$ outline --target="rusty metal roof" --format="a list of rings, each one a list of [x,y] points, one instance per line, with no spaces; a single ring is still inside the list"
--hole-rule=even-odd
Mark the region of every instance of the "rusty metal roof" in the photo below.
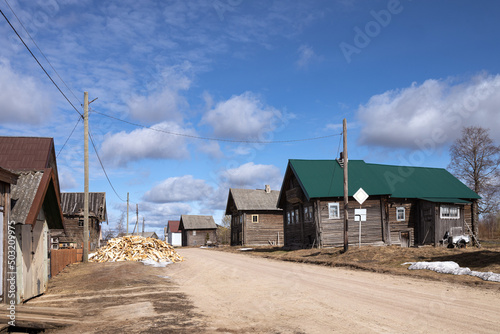
[[[10,137],[0,136],[0,166],[7,169],[14,170],[30,169],[35,170],[39,170],[50,167],[50,158],[51,150],[53,150],[53,138],[39,137]]]
[[[64,216],[83,216],[84,212],[84,192],[76,192],[72,193],[66,192],[61,193],[61,206]],[[90,192],[89,195],[89,215],[97,218],[100,222],[107,221],[106,196],[106,192]]]
[[[168,221],[168,231],[172,233],[176,233],[181,232],[179,229],[179,227],[180,221]]]

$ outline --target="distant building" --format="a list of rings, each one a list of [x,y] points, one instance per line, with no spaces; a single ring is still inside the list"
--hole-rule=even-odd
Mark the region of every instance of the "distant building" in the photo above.
[[[66,245],[73,245],[77,248],[83,248],[84,206],[84,193],[63,193],[61,195],[61,205],[64,217],[65,231],[57,231],[58,234],[53,234],[59,238],[58,242],[64,249]],[[94,250],[100,247],[100,243],[102,231],[101,226],[102,222],[107,222],[106,195],[104,192],[94,192],[89,194],[89,221],[88,225],[89,233],[89,250]]]
[[[283,245],[283,210],[277,207],[277,202],[279,195],[279,191],[271,190],[267,184],[264,189],[235,189],[231,188],[229,191],[225,215],[231,215],[231,245],[259,246],[270,245]]]
[[[212,216],[188,215],[182,215],[180,219],[180,229],[182,232],[182,246],[200,246],[204,245],[209,241],[216,244],[216,232],[217,226]]]
[[[180,221],[168,221],[167,227],[165,229],[165,234],[167,237],[167,242],[171,245],[175,247],[176,246],[182,246],[182,233],[180,229],[179,230]]]

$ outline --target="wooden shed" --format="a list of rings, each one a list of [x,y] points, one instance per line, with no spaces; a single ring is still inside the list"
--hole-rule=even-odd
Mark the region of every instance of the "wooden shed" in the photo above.
[[[216,243],[216,232],[217,226],[212,216],[192,215],[182,215],[180,219],[180,223],[179,228],[182,234],[182,246],[200,246],[205,245],[209,241],[212,243]]]
[[[168,220],[167,226],[165,229],[165,234],[167,237],[167,242],[171,245],[175,247],[176,246],[182,246],[182,233],[179,228],[180,222],[181,221],[174,221],[170,220],[169,222]]]
[[[235,189],[231,188],[229,191],[225,215],[231,215],[231,245],[259,246],[270,245],[283,245],[283,210],[277,207],[277,202],[279,195],[279,191],[271,190],[267,184],[264,189]]]
[[[405,246],[432,244],[437,245],[442,241],[446,232],[466,233],[471,222],[471,203],[480,197],[444,169],[387,165],[365,163],[361,160],[351,160],[348,165],[349,183],[349,220],[348,237],[350,244],[358,244],[361,235],[361,245],[394,244]],[[335,160],[289,160],[278,201],[278,206],[284,210],[284,226],[285,246],[290,247],[330,246],[343,246],[344,220],[343,195],[343,168],[340,162]],[[361,206],[352,196],[361,188],[370,196]]]

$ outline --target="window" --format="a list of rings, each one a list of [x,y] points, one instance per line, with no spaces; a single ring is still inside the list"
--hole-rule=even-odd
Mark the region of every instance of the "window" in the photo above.
[[[252,215],[252,223],[258,223],[259,222],[258,219],[258,215]]]
[[[396,210],[396,217],[397,221],[405,221],[405,208],[403,207],[397,207]]]
[[[78,226],[80,227],[83,227],[84,225],[84,220],[80,219],[78,222]]]
[[[329,220],[330,219],[340,219],[339,208],[339,203],[328,203]]]
[[[295,212],[293,209],[291,212],[291,223],[295,223]]]
[[[309,208],[308,206],[304,206],[303,211],[304,209],[304,220],[307,221],[309,220]]]
[[[192,233],[193,236],[196,236],[196,230],[193,230]]]
[[[444,205],[443,204],[440,208],[440,218],[457,219],[461,218],[460,217],[460,211],[458,206]]]
[[[243,224],[243,215],[241,215],[240,218],[240,224]]]
[[[287,212],[287,224],[290,224],[291,222],[291,213],[289,212]]]
[[[297,208],[295,208],[295,219],[294,223],[299,223],[300,217],[299,213],[299,209]]]

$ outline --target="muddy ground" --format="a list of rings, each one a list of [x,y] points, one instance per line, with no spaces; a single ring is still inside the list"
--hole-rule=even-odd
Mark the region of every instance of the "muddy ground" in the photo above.
[[[337,332],[342,333],[377,332],[382,333],[399,333],[404,332],[425,333],[448,330],[461,321],[474,319],[474,333],[496,333],[500,325],[500,303],[500,283],[486,282],[476,277],[447,275],[425,270],[410,271],[401,263],[419,261],[454,261],[473,270],[500,272],[500,247],[464,249],[379,247],[351,248],[345,255],[340,248],[287,251],[266,247],[243,252],[236,246],[215,249],[181,248],[177,250],[186,260],[163,268],[156,268],[135,262],[73,264],[51,280],[46,294],[29,301],[26,305],[53,307],[74,310],[78,313],[79,322],[69,327],[45,331],[49,333],[254,333],[292,334]]]

